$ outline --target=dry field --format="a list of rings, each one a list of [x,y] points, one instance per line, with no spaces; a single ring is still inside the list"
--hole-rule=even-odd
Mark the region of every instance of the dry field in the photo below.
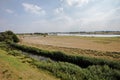
[[[22,44],[38,47],[42,49],[54,51],[58,50],[63,52],[76,55],[76,54],[94,57],[105,58],[109,59],[120,60],[120,54],[115,54],[113,55],[112,53],[108,53],[105,51],[112,52],[120,52],[120,37],[110,38],[102,38],[90,37],[86,37],[70,36],[49,36],[45,37],[41,36],[37,36],[33,35],[34,36],[26,35],[24,36],[19,36],[21,40],[21,44]]]
[[[68,36],[49,36],[45,37],[39,36],[24,36],[24,38],[22,38],[22,42],[25,43],[31,43],[36,44],[49,45],[61,47],[75,48],[88,49],[94,50],[107,51],[115,51],[120,52],[120,38],[99,38],[89,37],[91,38],[85,37],[76,37],[70,36],[72,37]]]

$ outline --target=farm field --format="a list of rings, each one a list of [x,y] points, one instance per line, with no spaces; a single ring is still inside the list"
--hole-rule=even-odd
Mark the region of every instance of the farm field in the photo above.
[[[114,53],[112,52],[117,52],[119,53],[120,51],[120,37],[107,38],[97,37],[86,37],[70,36],[49,36],[45,37],[41,36],[30,36],[26,35],[28,36],[24,36],[24,39],[23,36],[18,36],[21,38],[21,42],[19,43],[31,46],[39,47],[41,49],[53,51],[60,51],[73,55],[78,55],[94,57],[106,59],[116,60],[120,60],[120,54],[112,54]]]

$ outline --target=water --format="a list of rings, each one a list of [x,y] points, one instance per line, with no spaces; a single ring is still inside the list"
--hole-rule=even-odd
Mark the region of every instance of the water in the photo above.
[[[77,36],[90,37],[120,37],[120,35],[109,35],[97,34],[56,34],[59,36]]]
[[[48,58],[42,56],[29,53],[25,52],[21,52],[24,54],[30,57],[40,61],[43,60],[48,60]]]

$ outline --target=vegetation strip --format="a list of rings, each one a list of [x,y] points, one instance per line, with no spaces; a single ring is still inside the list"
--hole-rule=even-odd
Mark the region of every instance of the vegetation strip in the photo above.
[[[108,65],[102,65],[104,66],[98,65],[93,65],[86,68],[82,68],[76,65],[65,62],[59,62],[61,61],[56,62],[51,60],[52,59],[46,60],[43,61],[43,60],[38,61],[31,58],[26,55],[23,55],[21,50],[10,47],[12,46],[6,45],[5,43],[1,44],[0,42],[1,47],[0,45],[0,49],[4,49],[2,48],[6,49],[4,50],[8,52],[8,56],[11,55],[13,55],[14,56],[25,64],[30,64],[30,66],[37,67],[37,68],[46,72],[47,71],[51,73],[55,76],[61,79],[62,80],[119,80],[120,78],[120,70],[110,68]],[[24,78],[22,79],[24,80]]]
[[[36,55],[41,55],[42,56],[51,58],[52,60],[59,61],[67,62],[75,64],[83,68],[85,68],[91,65],[107,65],[112,68],[115,69],[119,69],[120,71],[120,62],[118,61],[115,62],[115,61],[104,60],[102,59],[91,58],[82,56],[78,56],[68,55],[64,53],[59,51],[55,51],[51,52],[49,51],[43,50],[33,47],[29,47],[27,46],[14,43],[9,43],[11,47],[13,47],[21,50],[27,52],[29,52]]]

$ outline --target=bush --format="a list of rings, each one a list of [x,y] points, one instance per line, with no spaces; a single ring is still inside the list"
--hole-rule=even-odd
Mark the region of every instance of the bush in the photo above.
[[[12,50],[7,53],[14,56],[21,56],[22,54],[21,53],[23,52],[16,50]]]
[[[32,65],[36,65],[38,68],[46,70],[50,72],[54,75],[59,78],[61,78],[61,80],[119,80],[120,76],[120,71],[115,69],[111,69],[109,66],[105,65],[102,66],[98,65],[89,66],[88,68],[81,68],[73,64],[71,64],[66,62],[62,62],[46,61],[39,61],[41,62],[36,61],[32,63],[34,64]]]
[[[6,32],[1,32],[0,35],[0,39],[1,43],[2,41],[11,42],[15,42],[15,43],[19,42],[19,38],[11,31],[4,31]]]

